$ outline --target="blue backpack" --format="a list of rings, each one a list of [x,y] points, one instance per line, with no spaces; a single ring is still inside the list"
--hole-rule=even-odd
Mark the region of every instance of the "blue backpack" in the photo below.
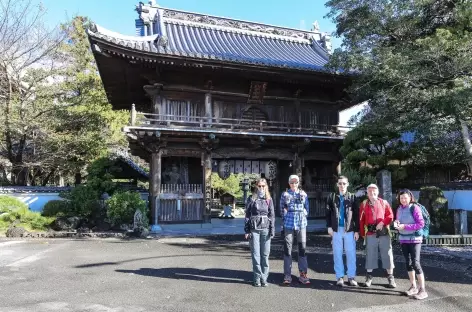
[[[429,213],[425,207],[419,203],[415,202],[412,206],[411,204],[410,211],[413,216],[414,208],[415,204],[416,205],[420,208],[424,221],[424,225],[422,229],[416,231],[414,235],[417,236],[423,236],[424,238],[428,238],[429,236],[429,230],[431,222]]]

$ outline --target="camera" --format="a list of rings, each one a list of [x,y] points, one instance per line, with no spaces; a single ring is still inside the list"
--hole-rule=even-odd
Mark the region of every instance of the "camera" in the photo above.
[[[377,231],[376,227],[378,226],[375,224],[369,224],[368,226],[367,224],[367,228],[368,232],[372,232],[372,233]]]

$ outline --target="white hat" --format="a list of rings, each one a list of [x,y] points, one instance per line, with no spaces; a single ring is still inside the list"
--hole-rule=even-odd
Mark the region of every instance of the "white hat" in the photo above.
[[[295,180],[298,182],[299,182],[299,177],[296,175],[290,175],[288,181],[290,184],[290,181]]]
[[[378,186],[375,184],[371,184],[367,186],[367,189],[371,188],[375,188],[378,189]]]

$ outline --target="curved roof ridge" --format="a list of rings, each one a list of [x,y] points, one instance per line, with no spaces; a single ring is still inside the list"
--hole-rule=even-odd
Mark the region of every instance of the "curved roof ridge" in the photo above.
[[[227,31],[227,32],[244,34],[269,38],[306,44],[311,44],[311,40],[308,38],[303,38],[292,36],[287,36],[267,33],[253,30],[241,29],[232,27],[217,25],[209,24],[198,22],[178,19],[170,18],[164,18],[164,23],[169,23],[187,25],[203,28],[219,30]],[[315,41],[317,40],[311,39]]]
[[[306,30],[288,27],[251,21],[220,16],[201,13],[192,12],[181,10],[166,8],[160,8],[164,10],[163,15],[164,18],[169,18],[183,20],[196,19],[191,16],[197,16],[201,18],[205,18],[217,20],[224,22],[235,22],[242,23],[250,25],[258,26],[267,27],[271,28],[275,30],[277,29],[296,32],[302,33],[305,35],[319,34],[323,34],[323,32]]]
[[[149,41],[153,41],[160,35],[156,34],[148,36],[136,36],[124,35],[117,32],[115,32],[103,27],[96,24],[93,24],[89,29],[88,27],[88,32],[93,35],[94,34],[99,34],[110,37],[114,37],[114,38],[123,40],[132,41],[140,41],[145,42]]]

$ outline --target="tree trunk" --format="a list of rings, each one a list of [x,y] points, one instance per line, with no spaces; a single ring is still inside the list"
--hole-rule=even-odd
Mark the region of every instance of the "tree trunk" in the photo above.
[[[42,186],[46,186],[48,183],[50,179],[55,172],[54,168],[53,170],[52,170],[42,179],[41,184]]]
[[[28,179],[28,175],[29,171],[27,167],[24,167],[20,164],[13,164],[12,175],[12,183],[13,185],[22,186],[27,186]]]
[[[472,145],[470,137],[467,122],[461,119],[459,122],[460,122],[462,136],[464,143],[466,157],[466,161],[468,174],[470,176],[472,176]]]
[[[81,184],[82,180],[82,177],[80,172],[81,171],[75,173],[75,183],[73,184],[77,185]]]

